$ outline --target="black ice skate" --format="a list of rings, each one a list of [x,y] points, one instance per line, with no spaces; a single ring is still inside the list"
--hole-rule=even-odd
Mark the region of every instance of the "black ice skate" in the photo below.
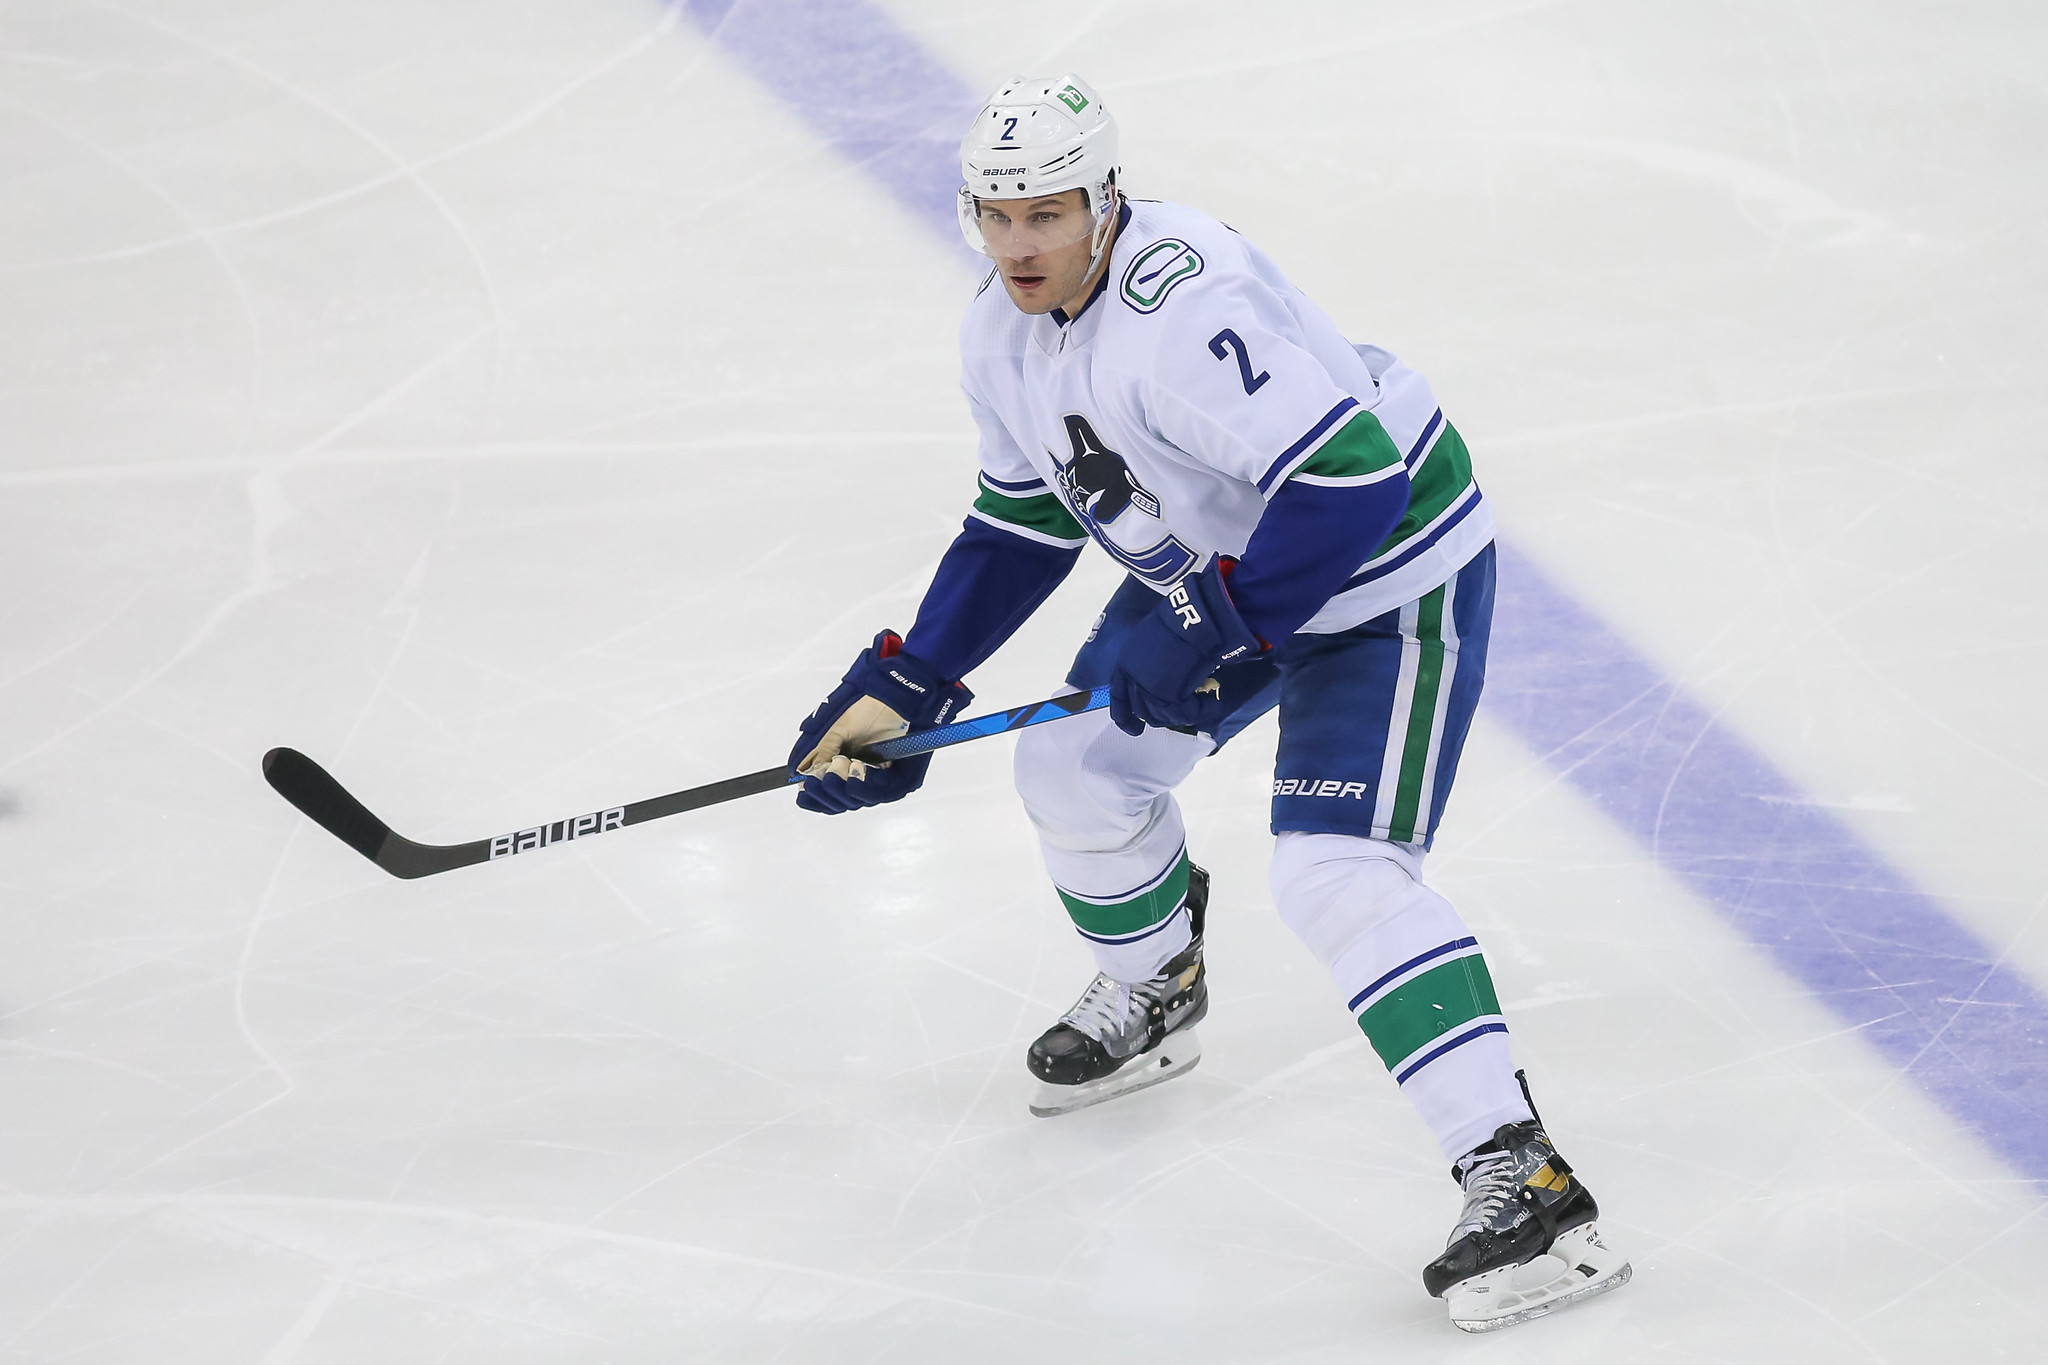
[[[1188,947],[1166,964],[1160,976],[1136,983],[1121,983],[1099,974],[1065,1016],[1030,1046],[1026,1064],[1041,1083],[1029,1109],[1039,1117],[1055,1116],[1163,1082],[1192,1069],[1200,1059],[1200,1045],[1191,1028],[1206,1015],[1208,999],[1202,956],[1204,919],[1209,888],[1208,873],[1191,864],[1186,902],[1193,936]]]
[[[1447,1299],[1452,1324],[1467,1332],[1490,1332],[1541,1316],[1572,1301],[1619,1288],[1632,1276],[1629,1261],[1602,1241],[1597,1227],[1598,1207],[1590,1193],[1555,1150],[1537,1120],[1499,1127],[1492,1140],[1456,1163],[1451,1172],[1465,1190],[1465,1205],[1443,1255],[1424,1268],[1423,1279],[1429,1294]]]

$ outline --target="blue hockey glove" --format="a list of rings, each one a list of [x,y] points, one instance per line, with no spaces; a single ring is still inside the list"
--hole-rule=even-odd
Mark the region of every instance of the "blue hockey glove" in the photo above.
[[[1127,734],[1138,736],[1147,724],[1212,732],[1237,700],[1227,700],[1208,682],[1220,666],[1254,657],[1266,648],[1239,618],[1225,587],[1221,561],[1214,559],[1199,573],[1186,576],[1154,610],[1135,624],[1121,645],[1110,681],[1110,719]]]
[[[941,680],[926,663],[901,651],[902,641],[893,631],[882,631],[848,671],[839,686],[805,719],[788,760],[793,773],[805,778],[796,800],[801,808],[822,813],[840,813],[900,799],[920,787],[931,762],[930,753],[883,764],[867,764],[852,756],[872,744],[902,734],[909,728],[938,725],[956,717],[972,701],[972,693],[960,683]]]

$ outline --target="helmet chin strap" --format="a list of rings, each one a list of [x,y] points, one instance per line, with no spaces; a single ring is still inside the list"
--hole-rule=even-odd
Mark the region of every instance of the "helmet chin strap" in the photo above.
[[[1100,219],[1091,230],[1091,257],[1087,275],[1091,277],[1100,262],[1114,229],[1121,203],[1121,196],[1113,174],[1104,182],[1108,190],[1106,208]]]

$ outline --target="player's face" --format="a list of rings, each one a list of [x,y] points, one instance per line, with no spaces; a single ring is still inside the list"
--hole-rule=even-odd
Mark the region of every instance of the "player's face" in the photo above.
[[[978,205],[980,230],[1012,302],[1024,313],[1041,314],[1082,304],[1094,281],[1090,266],[1090,241],[1094,223],[1087,209],[1087,194],[1079,189],[1029,200],[979,200]]]

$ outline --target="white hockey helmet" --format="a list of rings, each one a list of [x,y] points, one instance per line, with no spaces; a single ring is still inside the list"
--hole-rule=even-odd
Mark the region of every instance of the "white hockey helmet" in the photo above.
[[[1021,234],[1038,250],[1054,249],[1091,234],[1091,266],[1100,255],[1115,220],[1118,137],[1116,123],[1092,87],[1075,74],[1052,77],[1016,77],[991,94],[961,143],[962,184],[958,198],[959,222],[969,246],[981,255],[997,255],[984,229],[981,201],[1031,199],[1080,188],[1086,194],[1086,216],[1032,237],[1030,228],[999,214],[995,218],[1012,242]]]

